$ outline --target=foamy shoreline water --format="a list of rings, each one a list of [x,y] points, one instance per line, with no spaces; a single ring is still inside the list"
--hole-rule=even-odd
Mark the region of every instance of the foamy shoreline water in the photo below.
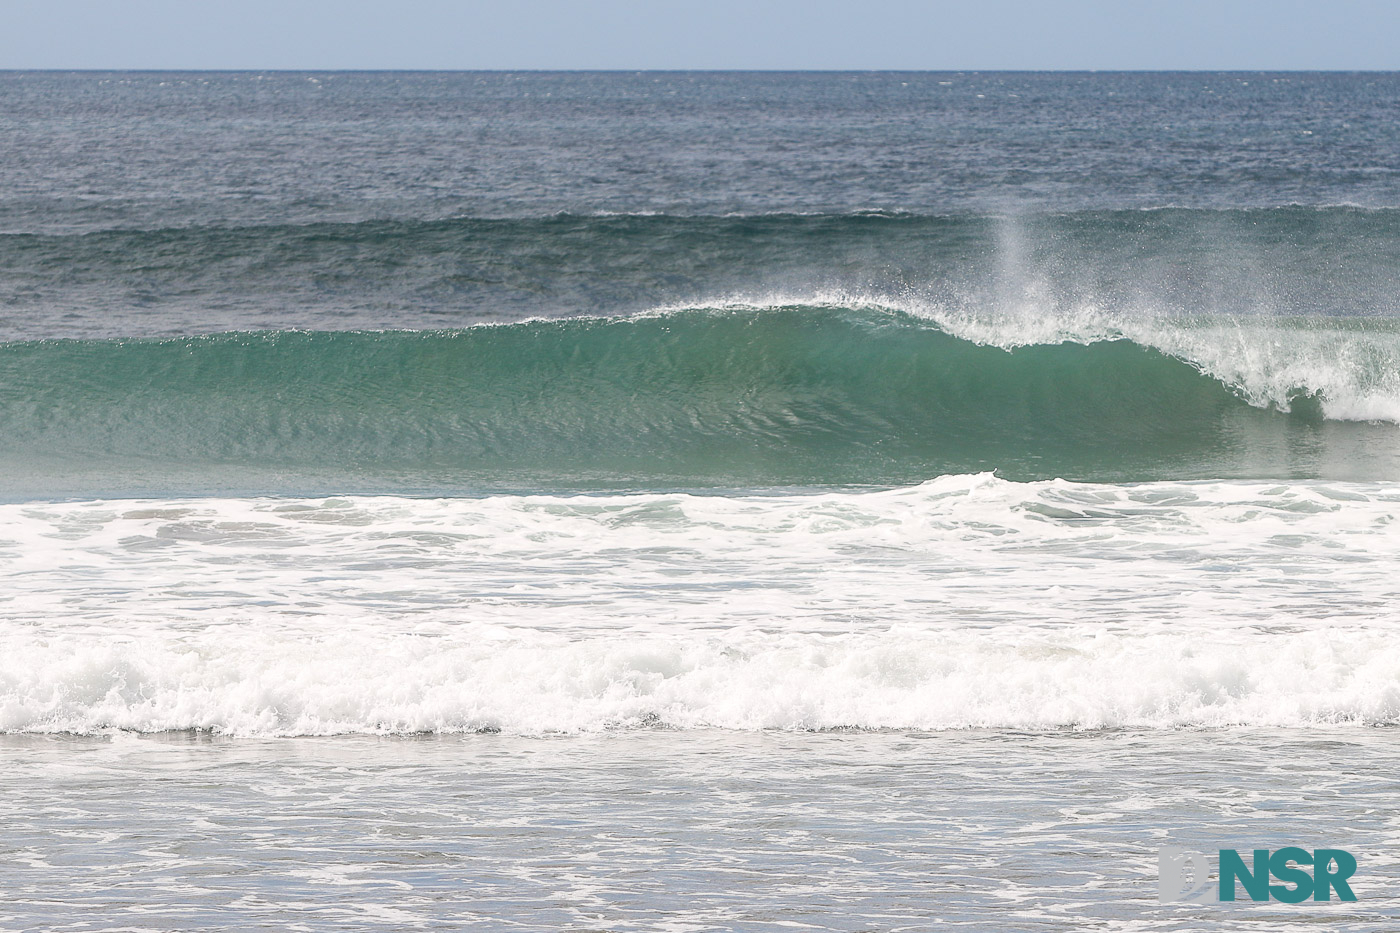
[[[248,739],[183,736],[0,736],[0,812],[7,851],[0,863],[0,928],[69,931],[104,928],[281,930],[528,929],[843,931],[922,929],[940,923],[980,930],[1195,931],[1226,923],[1233,929],[1274,930],[1306,919],[1346,933],[1381,933],[1394,925],[1396,878],[1394,799],[1400,744],[1394,729],[1238,729],[1054,734],[975,730],[946,733],[629,732],[544,739],[502,735]],[[1156,850],[1167,845],[1197,848],[1343,844],[1360,860],[1354,904],[1158,904]]]

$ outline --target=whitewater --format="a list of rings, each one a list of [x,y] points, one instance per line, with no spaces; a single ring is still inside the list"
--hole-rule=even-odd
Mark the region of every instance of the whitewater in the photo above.
[[[1400,715],[1400,638],[1386,626],[1397,597],[1399,491],[1387,484],[1011,483],[988,475],[946,477],[906,489],[776,496],[670,495],[125,501],[0,507],[6,527],[0,729],[64,732],[203,730],[245,736],[450,732],[569,733],[624,729],[1070,729],[1393,724]]]

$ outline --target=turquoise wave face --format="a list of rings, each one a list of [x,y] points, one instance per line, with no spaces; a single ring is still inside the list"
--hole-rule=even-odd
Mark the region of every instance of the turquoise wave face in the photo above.
[[[1000,348],[972,342],[906,314],[872,309],[783,307],[741,311],[689,310],[636,318],[539,321],[438,332],[265,332],[164,340],[24,342],[0,346],[0,492],[7,495],[365,491],[410,492],[909,483],[948,473],[991,471],[1016,480],[1058,477],[1100,481],[1238,477],[1400,477],[1400,427],[1328,418],[1328,399],[1304,384],[1273,404],[1246,401],[1251,388],[1228,385],[1187,361],[1127,339]]]

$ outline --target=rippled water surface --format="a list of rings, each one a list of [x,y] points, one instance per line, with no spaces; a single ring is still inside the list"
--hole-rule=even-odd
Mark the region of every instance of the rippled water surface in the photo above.
[[[562,739],[480,736],[410,739],[225,740],[183,735],[148,738],[11,737],[0,740],[0,818],[4,821],[0,921],[6,929],[625,930],[1099,930],[1318,929],[1378,932],[1394,928],[1397,874],[1395,794],[1400,745],[1388,729],[1346,732],[1283,729],[1264,731],[1106,732],[1054,735],[977,731],[945,733],[629,733]],[[1204,849],[1342,845],[1358,857],[1354,904],[1159,905],[1156,894],[1156,849],[1166,845]]]

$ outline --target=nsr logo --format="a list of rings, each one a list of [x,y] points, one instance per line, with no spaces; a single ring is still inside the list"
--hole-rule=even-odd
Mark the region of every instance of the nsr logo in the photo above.
[[[1334,892],[1339,901],[1353,901],[1357,899],[1348,881],[1357,869],[1357,861],[1350,853],[1339,849],[1319,849],[1311,851],[1296,847],[1287,847],[1271,852],[1266,849],[1254,849],[1249,867],[1236,849],[1220,849],[1218,857],[1218,883],[1212,884],[1206,855],[1200,852],[1168,848],[1159,851],[1159,900],[1163,903],[1209,903],[1235,900],[1238,885],[1253,902],[1273,900],[1290,903],[1331,901]]]

